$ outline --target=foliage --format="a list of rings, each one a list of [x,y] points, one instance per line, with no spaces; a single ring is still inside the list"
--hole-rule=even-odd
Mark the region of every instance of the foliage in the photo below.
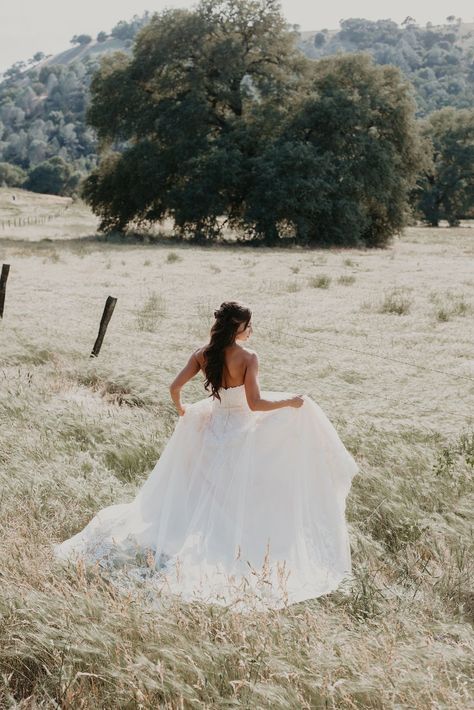
[[[423,134],[431,141],[433,159],[429,169],[425,170],[420,178],[415,196],[419,210],[426,221],[433,226],[438,226],[440,219],[446,219],[451,226],[457,226],[461,218],[468,216],[474,204],[474,110],[445,108],[430,115],[423,123]]]
[[[361,18],[351,18],[340,21],[340,30],[331,34],[319,32],[300,46],[309,57],[316,58],[348,52],[370,52],[377,64],[391,64],[400,68],[416,88],[417,114],[421,116],[447,106],[466,108],[472,106],[474,101],[472,50],[462,38],[462,25],[452,23],[447,17],[447,24],[435,27],[428,23],[426,27],[419,27],[413,18],[407,17],[402,26],[388,19],[373,21]]]
[[[67,65],[42,65],[29,70],[26,81],[24,75],[14,75],[0,84],[0,159],[27,170],[50,158],[60,157],[81,173],[86,174],[97,162],[95,132],[86,124],[85,115],[88,98],[88,86],[91,76],[98,66],[97,60],[88,59]]]
[[[324,244],[383,245],[390,236],[400,230],[405,223],[407,194],[418,173],[421,157],[409,86],[395,67],[376,67],[367,55],[343,55],[311,64],[311,82],[280,135],[256,161],[258,168],[253,171],[256,177],[251,200],[247,198],[247,211],[256,221],[269,219],[271,215],[282,224],[286,222],[293,225],[298,242]]]
[[[20,186],[23,184],[27,176],[26,172],[17,166],[4,162],[0,162],[0,185],[11,187]]]
[[[289,32],[275,0],[225,2],[204,0],[195,11],[171,10],[155,16],[137,37],[132,59],[122,53],[105,58],[91,85],[92,101],[88,115],[106,149],[100,166],[84,182],[84,196],[101,218],[102,230],[124,229],[128,224],[172,218],[179,232],[205,238],[215,237],[222,230],[222,216],[231,225],[273,244],[286,233],[300,242],[379,245],[405,224],[406,196],[419,167],[420,155],[409,85],[395,67],[376,67],[368,56],[346,56],[311,62],[297,52],[294,33]],[[117,140],[127,143],[125,151],[113,150]]]
[[[134,15],[131,21],[120,21],[115,25],[111,31],[111,36],[120,40],[129,40],[134,38],[137,33],[149,20],[149,13],[146,11],[142,16]]]
[[[34,192],[38,192],[46,194],[56,194],[67,195],[72,193],[79,181],[79,175],[73,172],[69,164],[59,157],[54,157],[37,165],[29,173],[28,178],[24,184],[24,187]]]

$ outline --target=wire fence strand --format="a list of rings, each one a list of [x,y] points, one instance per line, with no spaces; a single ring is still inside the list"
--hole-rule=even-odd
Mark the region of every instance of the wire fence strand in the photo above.
[[[317,386],[327,384],[333,387],[343,388],[345,392],[355,393],[366,397],[370,393],[370,397],[380,399],[387,403],[392,403],[398,406],[403,405],[409,407],[413,407],[413,402],[409,400],[403,400],[398,397],[394,397],[378,394],[372,392],[368,393],[355,388],[349,384],[344,384],[332,381],[328,384],[324,380],[320,380]],[[443,414],[448,414],[453,418],[462,421],[466,424],[470,424],[473,417],[469,415],[462,415],[458,412],[450,411],[443,407]],[[295,377],[295,381],[300,381],[301,377],[301,373],[298,373],[285,369],[285,372]],[[419,421],[416,423],[432,431],[431,428]],[[351,389],[347,390],[349,386]]]
[[[374,357],[380,359],[421,369],[457,379],[464,379],[474,383],[474,377],[444,371],[437,368],[432,368],[421,364],[403,360],[380,354],[361,350],[347,346],[338,345],[338,344],[317,338],[301,335],[297,333],[291,333],[287,331],[279,330],[278,332],[291,337],[295,337],[309,341],[330,346],[338,349],[350,351],[370,357]]]

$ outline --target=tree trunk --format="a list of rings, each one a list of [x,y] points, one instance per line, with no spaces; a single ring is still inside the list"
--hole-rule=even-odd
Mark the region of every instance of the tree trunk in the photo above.
[[[267,223],[260,225],[260,229],[264,236],[264,243],[269,246],[274,246],[278,243],[279,239],[279,234],[277,229],[275,223]]]

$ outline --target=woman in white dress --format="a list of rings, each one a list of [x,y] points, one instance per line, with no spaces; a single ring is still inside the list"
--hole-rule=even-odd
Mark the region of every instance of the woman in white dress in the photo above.
[[[132,502],[112,505],[100,510],[84,529],[53,548],[58,559],[96,561],[120,587],[126,579],[148,585],[156,598],[170,593],[188,601],[197,600],[245,608],[252,607],[278,608],[330,592],[351,575],[351,555],[345,516],[345,501],[358,467],[324,412],[309,396],[259,390],[257,353],[243,347],[252,332],[251,310],[234,301],[226,301],[216,311],[209,344],[194,351],[169,388],[179,415],[177,425],[154,468]],[[189,405],[181,402],[181,388],[202,370],[206,388],[211,395]]]

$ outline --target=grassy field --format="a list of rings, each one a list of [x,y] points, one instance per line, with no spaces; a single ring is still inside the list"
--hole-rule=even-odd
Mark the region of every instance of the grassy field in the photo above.
[[[236,246],[200,247],[161,242],[156,244],[105,243],[95,236],[96,218],[82,205],[68,200],[2,189],[0,195],[0,263],[10,263],[4,317],[0,324],[0,708],[336,708],[467,708],[473,703],[471,682],[473,653],[472,528],[474,445],[474,230],[411,228],[384,250],[240,249]],[[322,406],[360,466],[347,505],[355,578],[353,587],[276,612],[244,614],[197,604],[171,604],[165,613],[151,610],[144,599],[119,596],[96,573],[82,568],[62,570],[52,558],[50,545],[79,531],[102,506],[131,500],[158,458],[178,419],[168,395],[168,385],[194,348],[207,342],[213,309],[227,299],[239,299],[253,309],[254,334],[248,345],[259,352],[261,388],[308,393]],[[99,358],[89,359],[107,295],[118,299]],[[184,402],[205,397],[200,376],[185,387]],[[53,215],[35,225],[33,216]]]

